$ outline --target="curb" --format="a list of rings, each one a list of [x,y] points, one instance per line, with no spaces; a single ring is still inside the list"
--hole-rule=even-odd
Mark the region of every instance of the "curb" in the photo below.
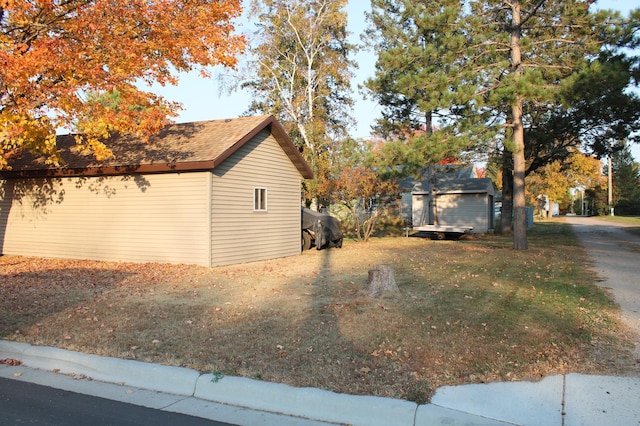
[[[408,401],[383,397],[350,395],[312,388],[299,388],[283,384],[260,381],[246,378],[229,376],[216,379],[213,374],[203,374],[188,368],[158,365],[134,360],[126,360],[70,351],[58,348],[34,346],[30,344],[0,340],[0,359],[18,359],[25,367],[65,374],[78,375],[95,380],[177,395],[188,396],[226,405],[325,422],[358,425],[385,426],[391,424],[414,425],[419,404]]]
[[[193,395],[196,381],[201,374],[197,371],[184,368],[169,366],[163,366],[132,360],[126,360],[70,351],[52,347],[42,347],[21,343],[0,341],[0,358],[15,358],[20,360],[22,364],[28,367],[65,374],[81,375],[99,381],[126,385],[139,388],[188,396]]]
[[[223,377],[215,383],[213,375],[207,373],[199,378],[194,396],[198,398],[238,406],[327,422],[374,425],[385,425],[394,424],[413,425],[418,407],[416,403],[403,400],[382,397],[341,394],[330,391],[311,388],[298,388],[283,384],[257,381],[240,377]],[[248,401],[252,402],[250,406],[246,405]]]

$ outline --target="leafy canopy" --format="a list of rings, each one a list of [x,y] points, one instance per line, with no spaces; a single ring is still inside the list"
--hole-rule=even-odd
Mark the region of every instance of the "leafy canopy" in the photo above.
[[[56,163],[55,130],[61,128],[86,133],[80,141],[92,147],[98,156],[108,156],[110,152],[99,140],[114,131],[147,136],[157,131],[179,107],[138,87],[140,83],[177,84],[175,72],[189,71],[198,66],[205,74],[207,67],[219,64],[231,67],[236,64],[236,55],[242,51],[245,39],[235,34],[232,20],[241,13],[241,0],[19,0],[0,0],[0,169],[6,167],[8,159],[26,149],[47,156],[49,162]]]
[[[527,197],[530,205],[537,205],[536,201],[540,195],[547,195],[550,201],[559,203],[562,208],[568,208],[573,201],[571,197],[571,189],[579,187],[596,190],[606,186],[606,182],[602,173],[602,163],[594,157],[586,155],[578,151],[574,151],[563,161],[557,160],[549,163],[528,176],[527,187]]]
[[[378,161],[381,157],[380,148],[376,143],[360,140],[346,139],[339,147],[336,153],[336,165],[339,170],[338,175],[332,182],[332,201],[337,202],[347,210],[358,239],[365,242],[369,240],[375,230],[377,224],[391,206],[395,205],[400,194],[400,190],[396,179],[388,176],[387,169]]]

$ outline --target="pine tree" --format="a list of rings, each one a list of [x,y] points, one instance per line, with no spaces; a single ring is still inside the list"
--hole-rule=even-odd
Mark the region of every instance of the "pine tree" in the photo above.
[[[615,209],[615,213],[619,215],[636,215],[640,214],[640,164],[635,161],[627,143],[621,143],[619,148],[612,156],[612,170],[613,194]]]
[[[429,142],[444,145],[454,144],[457,149],[498,141],[509,155],[504,161],[504,187],[513,186],[513,244],[515,249],[526,249],[525,152],[525,113],[528,106],[550,105],[557,104],[562,81],[584,66],[589,56],[597,53],[601,43],[598,37],[596,16],[589,12],[590,0],[509,0],[442,1],[372,0],[370,40],[381,40],[376,75],[366,86],[381,98],[390,99],[387,117],[393,117],[398,105],[405,105],[412,115],[429,114],[438,117],[439,131]],[[408,84],[388,84],[395,76],[404,77],[406,71]],[[411,38],[400,39],[403,26],[411,28]],[[508,227],[511,215],[502,214]],[[390,90],[394,92],[394,97],[379,93]]]

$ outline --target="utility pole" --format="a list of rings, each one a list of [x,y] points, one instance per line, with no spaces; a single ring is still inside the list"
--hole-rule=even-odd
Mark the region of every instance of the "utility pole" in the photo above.
[[[614,216],[614,209],[612,201],[612,164],[611,151],[609,151],[608,162],[608,204],[609,208],[610,216]]]

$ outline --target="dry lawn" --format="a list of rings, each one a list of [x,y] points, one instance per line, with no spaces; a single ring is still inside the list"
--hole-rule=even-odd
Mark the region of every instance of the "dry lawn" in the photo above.
[[[208,373],[240,376],[349,393],[388,396],[425,402],[440,385],[542,378],[547,375],[571,372],[618,374],[638,374],[640,367],[630,354],[631,337],[618,320],[618,310],[606,293],[595,285],[596,278],[585,266],[585,256],[567,226],[557,223],[542,223],[529,235],[530,250],[513,252],[509,238],[489,236],[457,241],[434,241],[418,238],[382,238],[366,244],[346,241],[342,249],[312,250],[295,257],[212,269],[184,265],[115,263],[0,256],[0,338],[97,354],[188,367]],[[393,265],[400,294],[371,299],[363,290],[369,270],[382,263]]]

